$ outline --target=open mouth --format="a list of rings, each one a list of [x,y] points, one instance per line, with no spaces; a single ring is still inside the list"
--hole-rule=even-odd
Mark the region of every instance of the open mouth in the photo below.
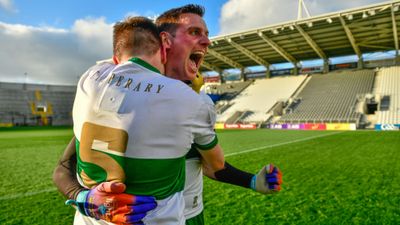
[[[194,52],[189,56],[191,57],[189,57],[192,63],[192,70],[193,68],[196,72],[199,69],[201,61],[204,56],[204,53],[200,51],[196,51],[198,52]]]

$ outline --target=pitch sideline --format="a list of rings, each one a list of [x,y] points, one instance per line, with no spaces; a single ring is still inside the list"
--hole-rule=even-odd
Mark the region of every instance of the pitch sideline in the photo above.
[[[0,201],[7,200],[16,199],[24,197],[27,197],[43,193],[46,193],[58,190],[54,187],[55,188],[51,188],[38,191],[26,192],[27,193],[14,194],[3,196],[0,197]]]
[[[295,140],[276,144],[263,146],[249,149],[238,152],[227,154],[224,156],[227,157],[247,153],[260,150],[263,149],[276,147],[286,145],[303,141],[315,139],[319,138],[333,135],[343,133],[344,131],[340,132],[334,132],[326,134],[318,135],[300,139]],[[33,196],[39,194],[56,191],[58,189],[54,188],[48,188],[50,189],[46,189],[39,191],[34,191],[21,194],[15,194],[3,196],[0,196],[0,201],[6,200],[17,199],[24,197]]]
[[[233,156],[251,152],[256,151],[263,149],[276,147],[286,145],[303,141],[315,139],[319,138],[333,135],[342,133],[345,131],[340,131],[342,132],[334,132],[326,134],[318,135],[313,136],[299,139],[286,142],[278,143],[276,144],[263,146],[245,150],[233,153],[227,154],[225,154],[225,157]]]

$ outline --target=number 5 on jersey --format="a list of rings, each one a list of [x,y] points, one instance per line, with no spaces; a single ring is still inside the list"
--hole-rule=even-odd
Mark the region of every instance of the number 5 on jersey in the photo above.
[[[128,133],[124,130],[94,124],[86,121],[83,125],[78,152],[78,172],[83,181],[86,186],[91,187],[105,181],[116,181],[123,182],[125,181],[124,162],[124,154],[126,150],[128,138]]]

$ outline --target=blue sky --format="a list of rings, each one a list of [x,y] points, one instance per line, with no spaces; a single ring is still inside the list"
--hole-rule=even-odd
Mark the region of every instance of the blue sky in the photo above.
[[[10,2],[11,5],[9,10],[0,10],[0,21],[15,24],[23,24],[33,26],[47,26],[67,29],[71,27],[76,20],[84,18],[92,18],[105,17],[106,22],[111,23],[120,20],[127,15],[139,15],[153,17],[160,14],[164,11],[173,7],[176,7],[190,3],[199,4],[203,5],[207,10],[205,20],[210,21],[209,26],[211,36],[217,34],[219,30],[218,21],[221,7],[227,1],[223,0],[193,1],[187,1],[177,0],[173,1],[151,0],[144,1],[124,0],[105,1],[103,0],[83,0],[79,1],[73,0],[56,1],[42,0],[18,0],[10,1],[0,0],[0,2]]]
[[[9,82],[22,82],[52,84],[75,84],[81,74],[98,60],[111,57],[112,27],[113,23],[129,15],[138,15],[150,17],[155,17],[168,9],[191,3],[202,4],[206,9],[205,20],[208,26],[211,37],[223,34],[233,33],[254,28],[297,19],[297,0],[194,0],[190,1],[180,0],[171,1],[151,0],[144,1],[124,0],[105,1],[101,0],[67,0],[63,1],[37,0],[0,0],[0,81]],[[372,4],[386,2],[381,0],[304,0],[312,16]]]

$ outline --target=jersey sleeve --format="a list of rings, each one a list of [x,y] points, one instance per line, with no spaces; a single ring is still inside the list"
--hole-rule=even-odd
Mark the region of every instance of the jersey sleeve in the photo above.
[[[214,129],[214,125],[216,121],[216,113],[215,109],[214,104],[206,99],[206,97],[202,96],[200,106],[194,119],[194,123],[195,125],[193,130],[194,136],[194,146],[201,150],[208,150],[212,148],[217,145],[218,141],[217,136]]]

